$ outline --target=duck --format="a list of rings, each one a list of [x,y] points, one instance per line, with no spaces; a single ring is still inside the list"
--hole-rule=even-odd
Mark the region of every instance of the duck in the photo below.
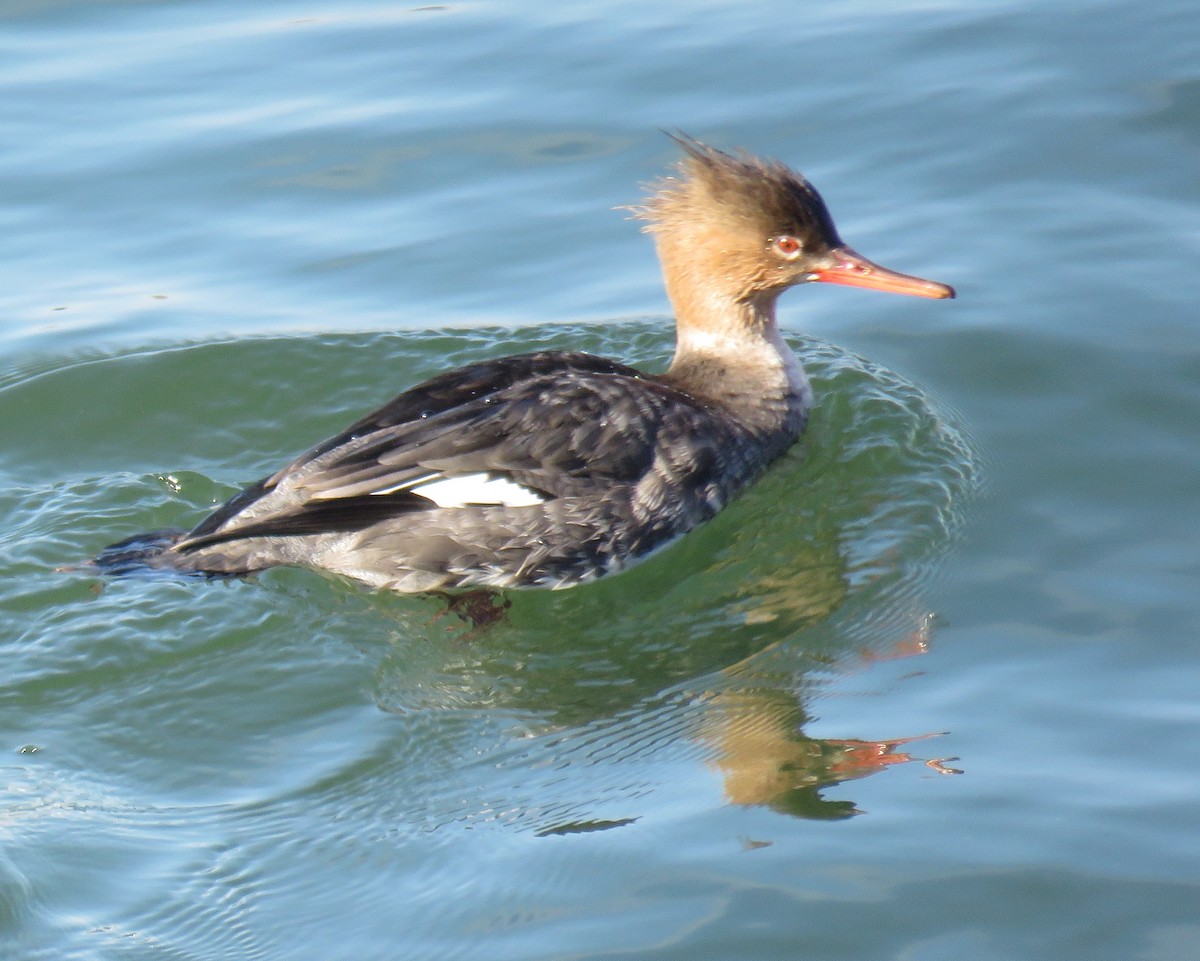
[[[799,441],[815,399],[802,364],[781,334],[775,308],[784,290],[807,283],[827,283],[937,299],[955,297],[951,286],[880,267],[844,244],[823,199],[807,179],[779,161],[718,149],[683,134],[673,136],[682,153],[672,172],[650,185],[644,201],[629,209],[653,239],[675,319],[675,348],[665,372],[652,373],[588,353],[552,350],[481,360],[415,385],[229,499],[190,530],[151,531],[110,545],[94,561],[111,574],[139,569],[236,577],[280,566],[309,567],[352,578],[372,588],[408,593],[521,588],[567,589],[627,569],[714,517]]]

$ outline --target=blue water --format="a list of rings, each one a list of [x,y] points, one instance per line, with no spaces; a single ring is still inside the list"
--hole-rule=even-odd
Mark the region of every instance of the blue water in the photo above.
[[[0,698],[0,957],[17,959],[464,958],[1180,959],[1200,956],[1200,561],[1200,335],[1200,22],[1190,2],[689,4],[483,2],[439,5],[11,0],[0,9]],[[622,211],[677,155],[663,128],[786,160],[814,179],[850,244],[880,263],[956,285],[960,299],[944,304],[835,288],[794,290],[780,304],[785,331],[811,371],[820,402],[806,440],[715,523],[629,574],[574,591],[517,595],[500,623],[481,631],[429,598],[390,597],[300,570],[224,584],[158,577],[104,582],[77,566],[104,544],[152,526],[194,523],[212,505],[399,390],[448,365],[543,346],[583,348],[655,368],[669,358],[671,321],[649,242]]]

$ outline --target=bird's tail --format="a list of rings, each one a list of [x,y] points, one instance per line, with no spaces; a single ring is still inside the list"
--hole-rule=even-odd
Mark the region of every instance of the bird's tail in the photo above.
[[[168,550],[181,540],[185,532],[179,529],[160,529],[139,534],[108,546],[93,559],[94,566],[104,573],[117,576],[146,571],[181,571],[181,566],[172,562]]]

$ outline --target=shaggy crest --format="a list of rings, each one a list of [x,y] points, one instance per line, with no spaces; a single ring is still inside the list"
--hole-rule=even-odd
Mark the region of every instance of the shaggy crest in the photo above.
[[[680,175],[664,178],[650,185],[650,192],[642,205],[629,208],[637,219],[647,221],[646,232],[661,232],[705,222],[727,229],[750,232],[765,238],[785,234],[818,237],[831,247],[842,246],[837,230],[820,195],[805,178],[777,160],[765,161],[743,151],[731,155],[684,135],[671,135],[686,154],[676,165]]]

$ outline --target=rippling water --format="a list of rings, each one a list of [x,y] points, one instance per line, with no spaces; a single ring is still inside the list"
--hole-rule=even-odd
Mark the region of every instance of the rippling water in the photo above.
[[[0,517],[0,646],[0,955],[6,958],[1002,958],[1177,959],[1200,955],[1197,707],[1200,369],[1195,305],[1200,294],[1200,26],[1189,3],[852,3],[808,10],[782,3],[441,5],[25,2],[0,9]],[[215,503],[397,391],[451,364],[546,346],[592,350],[655,369],[670,357],[670,323],[649,244],[618,211],[673,158],[661,127],[781,157],[814,177],[851,245],[885,264],[956,284],[960,300],[937,304],[843,290],[798,290],[783,300],[783,319],[820,399],[805,440],[715,522],[629,573],[567,592],[517,592],[500,620],[484,627],[431,598],[387,596],[308,571],[282,571],[225,583],[162,576],[102,581],[81,565],[102,545],[148,527],[191,524]]]
[[[71,360],[6,388],[5,411],[51,410],[62,398],[104,396],[102,422],[124,415],[141,426],[121,448],[125,471],[39,473],[11,489],[6,515],[15,519],[5,561],[21,582],[6,603],[25,622],[9,686],[28,712],[69,712],[74,733],[64,744],[48,732],[19,748],[28,763],[10,815],[26,841],[64,831],[62,807],[78,810],[71,847],[99,864],[73,883],[95,893],[112,862],[130,859],[123,876],[155,881],[150,906],[114,929],[76,931],[116,942],[144,937],[188,954],[287,945],[330,897],[328,871],[335,870],[346,911],[371,898],[405,930],[431,927],[429,937],[448,937],[465,919],[435,921],[412,895],[465,883],[479,845],[592,833],[690,817],[728,801],[816,819],[843,819],[857,812],[852,800],[826,798],[821,790],[937,748],[901,737],[820,739],[805,734],[809,700],[841,671],[924,651],[932,626],[922,595],[930,564],[946,549],[976,478],[971,446],[918,387],[840,348],[809,342],[800,349],[823,402],[803,443],[758,486],[704,530],[625,576],[567,592],[517,592],[500,622],[482,627],[448,612],[439,600],[381,595],[311,573],[277,572],[233,584],[155,577],[103,582],[85,568],[62,572],[132,526],[183,523],[306,440],[279,429],[278,407],[297,425],[344,422],[365,405],[364,388],[381,369],[406,382],[503,344],[528,349],[574,345],[660,367],[670,357],[670,337],[657,325],[624,323],[599,327],[243,340]],[[30,456],[95,463],[112,435],[65,410],[54,419],[70,426],[51,437],[32,422],[16,441]],[[244,914],[254,892],[248,874],[283,890],[297,921],[271,936],[258,932]],[[345,386],[293,399],[296,370],[336,370]],[[256,452],[224,477],[198,469],[227,459],[229,451]],[[533,872],[524,898],[552,898],[557,885]],[[416,852],[429,847],[450,860],[432,880]],[[238,384],[254,369],[256,405]],[[191,438],[192,423],[226,426]],[[165,459],[177,465],[169,475],[146,468]],[[240,923],[247,943],[224,943]],[[147,864],[154,838],[168,842]]]

